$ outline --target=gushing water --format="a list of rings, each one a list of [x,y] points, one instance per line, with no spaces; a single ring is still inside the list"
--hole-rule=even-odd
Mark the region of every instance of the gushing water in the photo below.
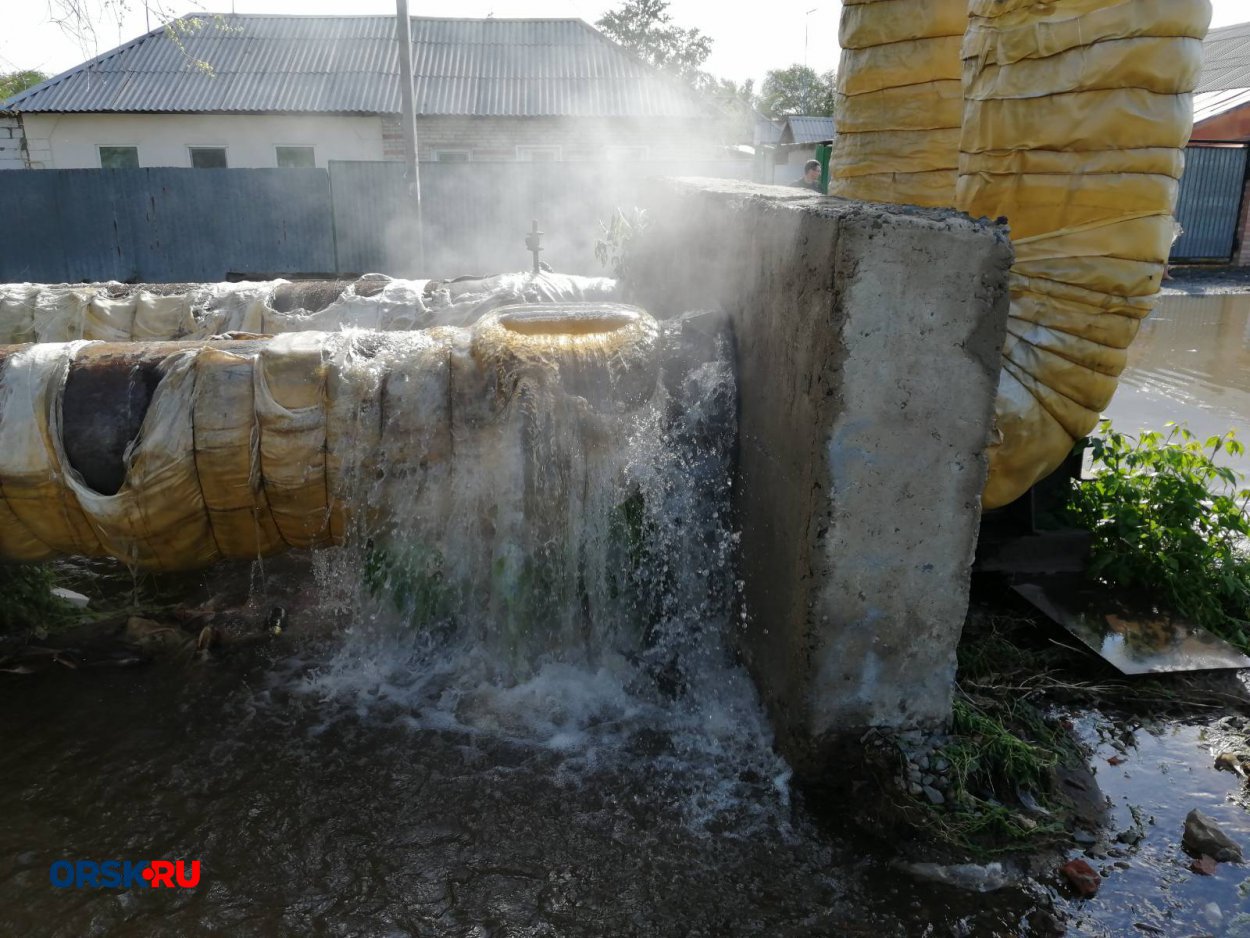
[[[335,368],[362,393],[352,419],[332,419],[329,425],[354,426],[359,437],[330,443],[344,458],[342,503],[357,506],[343,547],[316,555],[317,580],[327,605],[348,612],[352,624],[337,651],[304,679],[303,691],[325,702],[329,714],[502,739],[559,753],[559,776],[574,785],[595,773],[643,765],[650,782],[697,827],[728,811],[778,817],[788,798],[788,768],[771,751],[771,738],[748,678],[732,657],[728,633],[736,605],[730,497],[735,391],[724,341],[702,356],[683,355],[680,325],[650,335],[631,319],[597,325],[572,319],[573,332],[553,338],[536,333],[530,310],[512,335],[477,327],[478,346],[450,350],[408,339],[399,354],[361,353],[348,341]],[[479,399],[445,400],[438,368],[457,368],[465,355],[489,363]],[[594,328],[636,329],[624,339]]]

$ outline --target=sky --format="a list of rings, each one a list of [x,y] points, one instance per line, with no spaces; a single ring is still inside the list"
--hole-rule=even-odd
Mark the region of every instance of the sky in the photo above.
[[[714,75],[739,81],[754,77],[758,85],[768,70],[805,62],[819,71],[835,68],[838,60],[837,29],[841,5],[837,0],[770,0],[766,3],[727,3],[722,0],[670,0],[669,11],[676,26],[697,28],[713,39],[713,52],[704,67]],[[33,68],[53,75],[148,31],[141,0],[81,0],[99,12],[96,47],[85,49],[52,21],[49,6],[57,0],[9,0],[0,29],[0,72]],[[577,17],[593,23],[621,0],[409,0],[411,15],[466,17]],[[173,13],[204,12],[307,14],[393,14],[395,0],[200,0],[154,0]],[[1214,0],[1213,27],[1250,20],[1246,0]]]

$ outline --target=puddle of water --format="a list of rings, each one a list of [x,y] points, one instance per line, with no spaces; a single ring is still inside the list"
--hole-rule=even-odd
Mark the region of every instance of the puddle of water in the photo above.
[[[1242,442],[1250,442],[1250,295],[1190,296],[1162,296],[1158,307],[1144,323],[1129,351],[1129,362],[1113,401],[1104,414],[1121,430],[1134,434],[1144,429],[1160,430],[1166,421],[1186,423],[1191,431],[1202,439],[1234,429]],[[1250,461],[1244,457],[1237,461],[1240,471],[1250,470]]]
[[[1107,875],[1095,900],[1071,902],[1070,934],[1111,938],[1127,934],[1177,936],[1204,935],[1250,937],[1250,866],[1221,863],[1210,877],[1190,871],[1191,858],[1180,849],[1185,817],[1194,807],[1215,820],[1233,840],[1250,849],[1250,790],[1236,773],[1213,769],[1214,756],[1227,745],[1225,736],[1211,723],[1150,723],[1120,735],[1106,719],[1096,715],[1078,721],[1078,732],[1094,752],[1092,761],[1100,787],[1109,799],[1114,833],[1131,830],[1139,818],[1143,837],[1136,845],[1112,844],[1110,855],[1089,862]]]

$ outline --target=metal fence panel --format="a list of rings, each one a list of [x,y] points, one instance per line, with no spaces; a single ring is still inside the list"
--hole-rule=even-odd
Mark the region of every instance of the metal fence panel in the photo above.
[[[398,162],[372,162],[330,161],[329,168],[336,250],[337,268],[342,275],[381,272],[396,276],[416,275],[414,260],[416,255],[411,229],[406,221],[405,209],[406,185],[404,177],[405,164]]]
[[[0,227],[0,281],[67,282],[109,280],[160,282],[223,280],[232,275],[334,273],[335,263],[328,174],[325,170],[148,168],[124,170],[21,170],[0,172],[0,205],[5,206],[5,222]]]
[[[1247,166],[1247,150],[1246,146],[1210,147],[1190,146],[1186,151],[1186,166],[1181,180],[1176,217],[1182,228],[1182,235],[1172,247],[1171,261],[1215,260],[1228,262],[1233,251],[1241,209]]]
[[[234,276],[349,275],[375,271],[397,276],[443,277],[526,269],[531,261],[523,240],[535,218],[546,232],[544,259],[559,271],[605,274],[592,255],[600,224],[616,208],[637,205],[649,178],[689,174],[748,179],[753,165],[748,160],[711,163],[422,163],[421,168],[425,264],[418,270],[415,236],[406,198],[402,163],[334,162],[326,169],[235,169],[21,170],[0,172],[0,200],[5,220],[0,226],[0,281],[74,282],[111,280],[154,282],[215,281]]]
[[[399,164],[343,162],[330,163],[338,257],[341,273],[383,272],[396,276],[443,277],[526,269],[531,261],[523,240],[535,219],[545,233],[543,258],[559,271],[591,274],[606,273],[592,255],[600,221],[608,219],[614,208],[637,205],[648,179],[659,176],[707,176],[747,179],[753,169],[749,160],[705,163],[450,163],[429,162],[420,164],[425,269],[416,271],[415,233],[406,225],[403,172]]]

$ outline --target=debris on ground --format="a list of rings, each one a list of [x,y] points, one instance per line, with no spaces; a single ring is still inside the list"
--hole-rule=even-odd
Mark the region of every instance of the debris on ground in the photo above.
[[[1214,820],[1196,809],[1192,809],[1186,817],[1182,845],[1186,852],[1195,857],[1207,856],[1218,862],[1231,862],[1240,863],[1244,861],[1242,848],[1225,833]]]
[[[1080,897],[1087,898],[1096,895],[1101,885],[1101,876],[1084,860],[1079,858],[1071,860],[1059,867],[1059,871],[1065,878]]]

